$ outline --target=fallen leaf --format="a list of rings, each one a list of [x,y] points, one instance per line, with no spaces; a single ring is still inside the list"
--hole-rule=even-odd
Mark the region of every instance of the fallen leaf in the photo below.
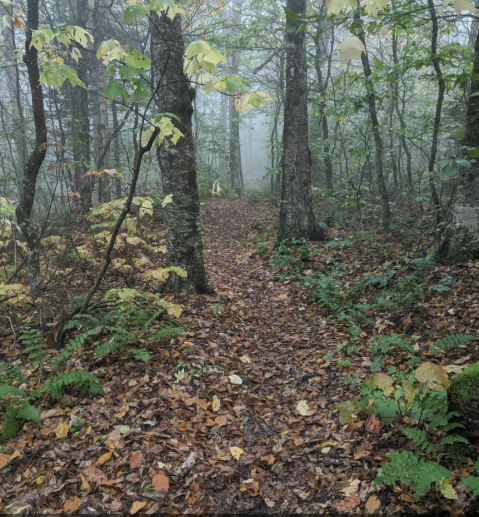
[[[67,436],[70,428],[67,422],[61,422],[55,430],[55,434],[57,439],[59,439],[63,438]]]
[[[109,451],[101,456],[97,461],[96,464],[96,466],[100,466],[106,462],[110,459],[112,455],[112,451]]]
[[[458,495],[456,491],[453,487],[450,480],[446,479],[444,479],[441,484],[440,486],[440,490],[443,496],[448,499],[454,500],[458,500]]]
[[[269,454],[261,457],[260,460],[266,463],[271,466],[275,463],[275,456],[271,454]]]
[[[311,410],[306,400],[302,400],[297,404],[296,408],[297,412],[302,416],[309,416],[313,415],[316,411],[317,410]]]
[[[152,481],[152,485],[157,491],[162,490],[166,490],[166,492],[169,488],[169,481],[168,477],[162,474],[157,474],[153,477]]]
[[[360,479],[356,479],[352,481],[347,486],[339,490],[343,493],[347,495],[348,495],[352,494],[356,492],[360,483]]]
[[[226,416],[222,415],[220,416],[218,416],[215,420],[215,425],[224,426],[228,423],[227,422]]]
[[[220,399],[215,395],[214,394],[212,401],[212,408],[214,412],[215,412],[219,411],[221,404]]]
[[[90,489],[90,485],[86,479],[83,475],[84,474],[80,474],[80,476],[82,483],[80,490],[83,491],[89,491]]]
[[[242,385],[243,383],[242,379],[237,375],[232,375],[228,377],[230,378],[229,379],[231,383],[231,384],[238,385]]]
[[[119,411],[119,412],[115,414],[115,416],[117,419],[121,419],[126,415],[129,410],[129,406],[128,405],[124,405]]]
[[[350,510],[352,510],[356,508],[361,502],[361,499],[354,493],[350,495],[351,496],[345,498],[335,505],[338,512],[348,514]]]
[[[40,428],[40,433],[42,436],[46,436],[50,435],[53,431],[51,428],[42,428],[41,430]]]
[[[237,447],[230,447],[229,450],[232,456],[233,456],[238,462],[242,454],[244,454],[244,452],[241,448]]]
[[[240,361],[241,361],[248,364],[252,363],[252,362],[251,358],[247,355],[246,354],[240,357]]]
[[[426,362],[417,369],[414,374],[416,379],[420,382],[426,385],[428,388],[439,391],[445,391],[449,383],[448,377],[446,372],[441,367],[434,363]]]
[[[72,498],[74,499],[67,499],[64,504],[63,506],[63,510],[64,512],[73,513],[77,510],[81,503],[81,499],[77,497]]]
[[[132,454],[129,459],[130,468],[132,469],[136,469],[138,467],[142,460],[143,459],[142,454],[141,452],[136,452]]]
[[[371,495],[366,503],[365,507],[368,513],[369,514],[373,514],[378,510],[381,508],[381,503],[378,498],[374,495]]]
[[[3,454],[0,454],[0,469],[2,469],[9,461],[9,456],[5,454],[1,453]]]
[[[376,414],[375,412],[372,416],[367,419],[366,424],[367,429],[371,432],[375,434],[379,434],[380,433],[382,428],[382,421],[376,418]]]
[[[147,505],[146,501],[135,501],[132,506],[130,510],[130,514],[133,515],[135,514]]]

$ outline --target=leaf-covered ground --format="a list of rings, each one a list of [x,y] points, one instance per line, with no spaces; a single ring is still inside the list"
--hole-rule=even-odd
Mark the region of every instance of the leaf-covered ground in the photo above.
[[[255,250],[251,239],[272,226],[277,217],[272,207],[242,200],[217,200],[206,203],[203,215],[208,273],[218,297],[178,297],[174,300],[184,306],[185,334],[159,345],[147,365],[117,356],[99,361],[86,354],[76,360],[102,380],[106,395],[95,399],[81,398],[75,393],[42,407],[42,428],[28,422],[0,456],[0,511],[10,513],[53,513],[74,512],[78,514],[131,513],[265,513],[364,514],[404,512],[412,515],[437,511],[459,515],[463,509],[472,509],[470,496],[456,482],[469,466],[457,466],[454,482],[459,497],[457,501],[443,499],[433,489],[416,502],[409,488],[372,488],[371,483],[389,453],[409,445],[395,425],[388,427],[360,416],[354,427],[339,424],[337,405],[356,395],[358,390],[341,381],[357,372],[360,381],[370,375],[371,361],[365,344],[347,358],[352,364],[343,368],[337,346],[350,336],[346,326],[309,303],[310,295],[293,282],[277,282],[267,259]],[[393,332],[418,337],[417,342],[427,357],[428,342],[449,333],[463,332],[478,335],[477,263],[455,268],[440,267],[437,274],[447,272],[455,279],[449,291],[432,295],[411,313],[390,318],[378,316],[370,335]],[[398,252],[394,247],[366,255],[363,244],[359,243],[350,248],[328,252],[351,265],[350,279],[377,268]],[[460,371],[474,359],[472,345],[455,350],[442,364],[452,363],[451,372]],[[321,251],[308,268],[321,269]],[[348,233],[331,231],[331,238],[344,238]],[[328,353],[334,354],[331,361],[322,359]]]

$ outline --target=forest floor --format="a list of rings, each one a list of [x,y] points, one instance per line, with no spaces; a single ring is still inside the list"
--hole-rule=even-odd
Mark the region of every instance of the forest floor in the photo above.
[[[277,282],[268,261],[255,252],[252,240],[264,228],[271,228],[277,217],[272,206],[257,207],[245,199],[208,201],[203,210],[203,221],[208,275],[219,297],[176,297],[185,309],[184,334],[159,345],[146,365],[121,356],[96,365],[91,358],[90,370],[101,378],[106,394],[103,398],[87,399],[66,395],[56,404],[43,408],[41,428],[29,422],[5,447],[10,460],[0,471],[0,511],[8,513],[72,513],[94,515],[107,513],[230,514],[253,513],[369,514],[401,512],[413,515],[441,510],[445,514],[458,514],[471,503],[463,490],[456,501],[440,498],[434,490],[416,502],[408,487],[372,489],[372,482],[390,452],[400,449],[407,441],[395,426],[386,427],[362,417],[352,426],[339,424],[337,406],[358,392],[344,383],[344,377],[356,371],[361,379],[370,375],[370,359],[365,348],[350,356],[350,366],[338,367],[338,357],[331,361],[322,359],[349,336],[347,327],[310,304],[310,294],[292,282]],[[444,314],[429,321],[429,335],[442,335],[441,321],[452,332],[468,331],[477,334],[479,307],[473,297],[477,268],[461,268],[463,280],[461,292],[437,295]],[[403,330],[414,323],[401,319],[393,322],[379,318],[372,332]],[[62,436],[60,423],[72,424],[80,416],[86,425],[75,435]],[[454,357],[459,371],[473,360],[467,349]],[[304,417],[297,410],[301,401],[309,403]],[[354,251],[360,258],[362,251],[360,245]],[[466,304],[472,310],[463,315]]]

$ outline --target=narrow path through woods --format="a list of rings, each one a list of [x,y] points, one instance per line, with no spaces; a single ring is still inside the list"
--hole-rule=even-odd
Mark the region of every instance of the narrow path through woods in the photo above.
[[[258,234],[257,225],[272,226],[276,214],[257,211],[247,200],[220,200],[208,203],[203,216],[209,275],[216,289],[231,300],[214,314],[197,309],[195,338],[202,340],[204,350],[211,360],[225,366],[227,376],[234,374],[242,376],[243,386],[232,385],[225,375],[219,384],[210,385],[221,399],[221,409],[218,413],[227,415],[228,426],[214,427],[208,437],[210,445],[218,451],[216,460],[204,457],[212,466],[210,481],[206,482],[208,496],[206,506],[211,509],[291,511],[300,508],[304,511],[317,511],[331,506],[331,499],[341,499],[341,490],[359,493],[364,498],[369,490],[372,474],[363,458],[371,452],[366,445],[355,447],[349,435],[342,434],[332,413],[342,397],[344,387],[333,371],[321,369],[317,362],[347,336],[319,316],[317,309],[307,307],[308,294],[292,284],[273,282],[274,276],[267,261],[252,258],[251,238]],[[225,462],[220,459],[233,445],[245,450],[239,462]],[[300,416],[295,409],[301,400],[306,400],[314,411],[311,416]],[[227,468],[228,476],[221,475],[221,468]],[[362,491],[358,479],[366,481]],[[253,480],[241,489],[243,481]]]
[[[350,337],[345,327],[308,302],[311,295],[292,282],[277,282],[267,259],[259,257],[251,238],[273,226],[277,218],[273,207],[255,205],[251,199],[214,199],[202,205],[208,275],[219,296],[179,296],[171,298],[184,306],[184,333],[151,347],[152,360],[144,364],[123,353],[96,358],[89,342],[68,367],[90,371],[101,379],[106,396],[86,399],[79,390],[72,389],[56,403],[46,396],[41,402],[42,424],[26,423],[16,438],[5,442],[5,453],[0,453],[0,512],[60,513],[74,509],[78,514],[131,513],[163,514],[308,513],[372,514],[377,510],[416,514],[436,508],[453,513],[461,501],[445,501],[432,490],[417,503],[407,487],[371,489],[378,468],[387,461],[387,454],[407,446],[407,441],[394,426],[386,427],[363,412],[355,421],[355,428],[340,424],[336,407],[358,393],[358,387],[343,383],[347,375],[357,375],[360,381],[370,376],[371,363],[367,347],[359,343],[344,368],[336,348]],[[470,332],[476,321],[460,308],[475,298],[475,269],[463,268],[461,290],[435,296],[434,307],[442,307],[443,317],[420,307],[430,337],[440,336],[445,322],[449,332]],[[400,326],[411,320],[377,318],[375,325],[390,332],[401,332]],[[365,255],[360,243],[354,251],[368,262],[368,266],[381,270],[382,256]],[[464,363],[464,349],[446,360],[455,365]],[[323,268],[323,253],[320,249],[311,268]],[[345,251],[337,250],[336,260],[352,261]],[[331,229],[332,237],[341,237],[341,233]],[[329,365],[323,357],[334,353]]]

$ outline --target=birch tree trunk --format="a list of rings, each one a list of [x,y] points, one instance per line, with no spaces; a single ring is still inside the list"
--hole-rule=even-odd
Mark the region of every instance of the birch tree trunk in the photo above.
[[[172,20],[164,13],[160,16],[152,12],[151,17],[152,49],[152,57],[157,95],[156,102],[159,113],[174,113],[181,121],[173,121],[184,135],[176,144],[161,149],[159,163],[163,177],[165,195],[173,195],[173,203],[169,204],[166,211],[166,222],[168,230],[168,249],[167,262],[169,266],[177,266],[186,270],[188,276],[184,279],[173,272],[162,287],[163,292],[178,293],[187,292],[192,288],[197,294],[206,294],[214,292],[208,282],[204,265],[204,259],[200,215],[200,203],[198,191],[192,128],[193,109],[192,104],[194,93],[183,70],[184,43],[182,33],[181,18],[179,14]]]
[[[305,15],[306,11],[307,0],[287,0],[287,7],[298,17],[296,21],[286,18],[286,91],[283,138],[284,147],[281,204],[278,241],[298,239],[317,240],[325,240],[325,233],[319,226],[314,216],[311,187],[311,155],[308,142],[308,95],[305,41],[306,31],[296,32],[302,22],[298,19]]]

